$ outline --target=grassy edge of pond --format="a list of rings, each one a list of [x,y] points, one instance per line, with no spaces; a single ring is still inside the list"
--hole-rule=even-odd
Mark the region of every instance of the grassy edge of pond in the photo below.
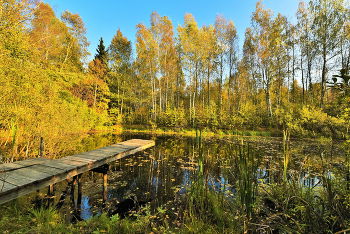
[[[182,203],[184,209],[181,215],[170,225],[168,216],[164,208],[159,207],[156,214],[151,214],[148,208],[143,208],[141,212],[125,219],[121,219],[117,216],[107,217],[105,213],[85,221],[81,221],[67,226],[63,218],[53,209],[39,209],[27,208],[24,197],[13,201],[11,206],[6,207],[2,206],[2,217],[0,221],[0,230],[8,230],[3,233],[92,233],[114,232],[123,233],[161,233],[169,232],[184,233],[232,233],[255,233],[261,231],[268,233],[275,231],[287,233],[333,233],[349,228],[350,222],[350,212],[349,180],[343,178],[340,173],[329,173],[331,158],[327,155],[320,153],[319,157],[322,163],[322,169],[318,176],[324,186],[320,188],[316,187],[307,188],[300,182],[301,175],[297,173],[291,173],[287,178],[278,183],[257,186],[259,182],[253,176],[257,169],[256,162],[260,157],[248,148],[241,147],[238,151],[232,150],[227,155],[227,160],[222,162],[223,166],[232,164],[240,173],[237,183],[238,190],[237,197],[232,200],[228,200],[220,193],[206,189],[203,171],[184,197]],[[349,150],[345,154],[347,170],[349,171]],[[200,167],[204,164],[205,158],[201,158],[199,163]],[[199,154],[203,150],[199,144],[198,148]],[[288,153],[289,148],[285,147],[284,154]],[[287,156],[282,163],[286,164]]]
[[[236,129],[232,130],[225,130],[217,129],[203,128],[202,131],[204,137],[207,136],[220,138],[224,136],[250,136],[273,137],[279,137],[283,136],[282,131],[278,131],[274,130],[270,131],[267,131],[263,129],[259,130],[252,130],[248,131]],[[165,127],[161,128],[157,127],[153,127],[149,125],[124,125],[120,127],[125,131],[136,132],[140,132],[160,134],[182,135],[185,136],[196,137],[196,128],[187,128]],[[118,127],[115,128],[118,129]]]
[[[283,137],[283,130],[272,128],[263,128],[254,130],[234,129],[230,130],[216,129],[206,128],[202,128],[203,137],[213,137],[217,138],[230,137],[237,137],[241,136],[248,137]],[[144,133],[165,134],[174,135],[179,135],[192,137],[196,137],[196,128],[189,128],[167,127],[152,127],[152,125],[121,125],[119,126],[114,126],[114,129],[121,131],[135,132]],[[317,134],[311,130],[308,134],[302,136],[289,134],[291,139],[316,139],[326,141],[331,141],[333,137],[327,137],[321,134]],[[336,138],[338,140],[343,140],[348,138],[345,134],[344,137],[340,139]]]

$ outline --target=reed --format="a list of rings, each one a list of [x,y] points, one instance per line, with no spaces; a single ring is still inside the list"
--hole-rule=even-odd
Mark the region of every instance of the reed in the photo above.
[[[12,143],[12,153],[11,162],[13,162],[14,157],[15,153],[15,149],[16,141],[18,126],[15,122],[15,120],[12,116],[11,121],[11,127]]]
[[[230,173],[235,174],[237,179],[238,195],[239,196],[238,201],[240,202],[239,206],[242,212],[242,217],[244,224],[244,230],[247,231],[247,222],[255,222],[255,216],[254,207],[256,202],[257,192],[257,171],[260,164],[261,157],[259,151],[256,155],[254,148],[249,146],[249,144],[245,146],[242,141],[242,145],[237,146],[231,145],[230,148],[230,154],[233,154],[233,152],[236,152],[236,156],[234,160],[234,167],[235,173],[232,172]]]
[[[289,159],[289,146],[290,132],[289,134],[288,130],[284,130],[283,133],[283,150],[284,166],[283,175],[283,179],[284,185],[287,181],[287,174]]]

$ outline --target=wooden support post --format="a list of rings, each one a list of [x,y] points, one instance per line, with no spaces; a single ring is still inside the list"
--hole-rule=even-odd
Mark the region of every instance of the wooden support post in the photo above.
[[[41,137],[40,146],[40,157],[43,157],[43,153],[44,147],[43,137]]]
[[[106,202],[107,198],[107,173],[103,173],[103,202]]]
[[[75,186],[77,178],[77,176],[74,176],[73,179],[71,186],[71,201],[73,205],[75,205],[74,198]]]
[[[79,210],[81,208],[82,196],[82,182],[81,180],[82,174],[79,174],[78,177],[78,193],[77,206]]]
[[[95,172],[102,173],[103,175],[103,202],[106,202],[107,198],[107,174],[110,169],[109,164],[105,164],[101,166],[93,169],[90,171]]]
[[[48,201],[48,205],[51,206],[54,204],[54,195],[53,197],[54,193],[54,184],[51,185],[50,186],[49,184],[47,197]]]
[[[48,196],[49,196],[53,195],[54,189],[54,184],[50,185],[49,184],[48,191]]]

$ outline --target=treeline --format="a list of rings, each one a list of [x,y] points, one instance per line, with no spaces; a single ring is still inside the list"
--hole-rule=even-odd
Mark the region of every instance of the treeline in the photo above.
[[[151,14],[150,27],[140,22],[136,27],[135,52],[131,42],[118,29],[109,46],[105,47],[102,37],[93,61],[88,62],[88,41],[84,23],[79,15],[66,11],[58,18],[49,4],[30,0],[2,0],[0,5],[0,131],[5,142],[12,142],[14,149],[19,137],[21,142],[37,143],[36,139],[41,136],[52,138],[72,133],[122,124],[150,124],[154,126],[187,127],[208,127],[212,129],[235,129],[288,128],[293,136],[315,136],[322,135],[343,138],[347,135],[349,119],[348,71],[350,60],[350,38],[349,11],[344,1],[332,1],[319,0],[308,3],[300,2],[294,22],[281,14],[276,16],[259,1],[251,17],[251,26],[246,29],[242,52],[238,44],[239,40],[234,22],[218,14],[212,25],[198,26],[193,15],[186,13],[183,25],[177,25],[176,33],[169,16],[160,16],[156,11]],[[343,67],[341,77],[329,79]],[[15,152],[25,151],[26,144]]]
[[[347,95],[344,91],[349,86],[346,79],[331,80],[332,75],[338,74],[341,67],[345,77],[349,69],[350,36],[349,11],[344,1],[329,1],[319,0],[308,3],[300,2],[294,22],[281,14],[276,16],[259,1],[251,18],[251,26],[246,29],[243,47],[243,51],[239,51],[237,30],[234,23],[221,15],[217,15],[213,25],[198,26],[193,15],[187,13],[184,18],[184,24],[177,27],[177,35],[174,34],[174,28],[169,17],[152,12],[150,28],[143,23],[136,25],[136,59],[132,60],[130,41],[124,48],[120,42],[116,47],[115,40],[128,41],[119,31],[109,48],[110,54],[108,65],[111,70],[109,78],[116,83],[118,92],[110,106],[115,116],[123,116],[119,120],[125,123],[134,123],[141,124],[150,123],[160,126],[193,126],[228,129],[240,128],[253,129],[265,127],[288,128],[293,136],[316,136],[320,134],[342,138],[347,134],[348,118],[349,113]],[[332,84],[327,84],[330,79]]]
[[[89,43],[86,37],[86,29],[84,23],[79,15],[65,10],[59,19],[48,4],[31,0],[0,0],[0,138],[0,146],[11,146],[14,155],[27,153],[36,155],[40,137],[44,137],[46,146],[54,147],[56,139],[67,134],[76,133],[98,128],[108,121],[107,111],[99,106],[93,108],[94,91],[96,84],[96,78],[86,71],[84,64],[89,55],[88,48]]]

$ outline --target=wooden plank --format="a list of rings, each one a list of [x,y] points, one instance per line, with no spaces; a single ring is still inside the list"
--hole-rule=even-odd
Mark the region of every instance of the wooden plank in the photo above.
[[[65,158],[61,158],[61,159],[54,160],[56,161],[52,164],[58,163],[56,162],[62,163],[66,163],[64,164],[71,165],[76,167],[80,167],[88,164],[90,163],[85,162],[70,160]]]
[[[114,152],[116,150],[127,150],[132,149],[137,147],[132,146],[134,147],[128,147],[127,145],[127,147],[124,145],[117,145],[119,146],[110,147],[106,147],[98,149],[99,150],[101,150],[103,152]]]
[[[30,185],[19,187],[17,187],[17,189],[10,190],[6,192],[2,193],[0,193],[0,204],[4,203],[9,201],[27,194],[33,192],[37,190],[48,186],[55,183],[60,182],[53,178],[49,180],[44,180],[38,183],[31,183]]]
[[[45,158],[31,158],[33,159],[29,159],[20,161],[17,161],[12,163],[20,166],[28,166],[32,165],[39,164],[50,161],[54,161],[53,160]]]
[[[110,157],[114,155],[118,154],[122,152],[125,152],[125,149],[123,149],[117,148],[119,149],[115,149],[113,152],[105,153],[99,153],[99,154],[91,152],[90,154],[85,153],[77,155],[76,156],[76,157],[88,159],[96,160],[96,161],[101,159],[104,158]]]
[[[90,160],[97,161],[99,160],[99,157],[92,155],[87,155],[83,154],[85,155],[77,155],[74,157],[84,159],[86,160]]]
[[[18,186],[16,186],[12,184],[0,180],[0,193],[4,193],[3,194],[10,192],[8,191],[12,191],[18,189]]]
[[[27,168],[22,168],[12,172],[12,175],[16,175],[26,177],[36,182],[40,181],[44,179],[47,179],[53,175],[44,172],[31,169],[31,167],[25,167]],[[11,178],[11,175],[10,176]]]
[[[115,148],[126,150],[137,148],[134,146],[130,146],[122,144],[116,144],[112,146]]]
[[[14,165],[17,166],[29,165],[31,166],[21,169],[17,169],[13,171],[0,174],[0,179],[3,178],[4,189],[0,193],[0,204],[50,185],[66,179],[72,178],[72,177],[114,161],[150,147],[154,145],[153,141],[142,140],[144,141],[127,141],[126,144],[133,144],[130,146],[126,146],[122,143],[87,152],[71,156],[56,160],[43,160],[43,163],[35,165],[30,165],[30,163],[21,163],[24,165]],[[135,142],[141,142],[139,148]],[[1,179],[0,181],[0,189],[1,187]]]
[[[1,164],[0,167],[0,171],[1,173],[7,171],[12,170],[19,167],[18,166],[18,165],[11,163],[4,163],[6,164]]]
[[[101,151],[90,151],[83,154],[86,155],[91,156],[91,155],[95,156],[102,157],[106,156],[106,153]]]
[[[54,160],[54,162],[40,164],[44,166],[51,167],[61,169],[65,171],[67,171],[71,170],[75,168],[75,166],[71,165],[65,163],[57,162],[57,160]]]
[[[33,179],[30,177],[11,172],[2,173],[5,175],[4,181],[6,182],[20,187],[20,186],[24,186],[29,184],[35,181],[35,179]]]
[[[121,143],[124,145],[130,146],[137,145],[143,145],[149,143],[146,141],[141,141],[136,140],[132,141],[128,141]]]
[[[35,165],[43,163],[48,161],[52,161],[51,159],[41,158],[31,158],[33,159],[28,159],[20,161],[12,162],[14,163],[8,163],[0,165],[0,172],[4,172],[8,171],[15,170],[33,165]]]
[[[68,160],[83,162],[90,163],[96,162],[95,161],[97,160],[91,159],[90,159],[82,157],[77,157],[75,154],[74,156],[69,156],[64,158]]]
[[[39,164],[40,165],[34,165],[30,167],[28,167],[32,170],[43,172],[51,175],[52,176],[63,173],[66,171],[61,169],[60,169]]]

